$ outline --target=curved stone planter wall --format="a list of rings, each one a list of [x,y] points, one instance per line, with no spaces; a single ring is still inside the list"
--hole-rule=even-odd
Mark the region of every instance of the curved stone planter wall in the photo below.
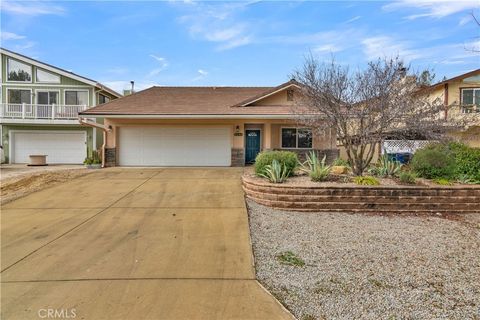
[[[390,213],[465,213],[480,212],[480,186],[449,187],[399,186],[324,186],[306,187],[277,184],[263,182],[247,177],[242,177],[243,187],[247,197],[260,204],[280,209],[299,211],[341,212]]]

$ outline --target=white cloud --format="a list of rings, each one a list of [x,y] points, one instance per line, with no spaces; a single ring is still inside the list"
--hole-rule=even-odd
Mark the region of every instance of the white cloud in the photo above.
[[[0,39],[4,41],[11,40],[18,40],[25,39],[26,37],[22,35],[19,35],[15,33],[3,31],[1,31],[0,34]]]
[[[152,77],[157,75],[161,73],[160,72],[167,68],[169,64],[165,58],[152,54],[148,55],[159,63],[159,66],[151,70],[148,74],[149,77]]]
[[[202,69],[198,69],[197,71],[198,75],[192,79],[191,78],[191,82],[195,82],[203,79],[208,75],[208,72]]]
[[[462,17],[459,22],[459,26],[461,26],[465,25],[470,22],[474,20],[473,19],[471,15],[467,15],[463,17]]]
[[[422,13],[414,14],[407,16],[407,19],[411,20],[424,17],[437,18],[441,18],[460,12],[467,10],[477,10],[479,5],[477,0],[462,0],[458,1],[450,0],[400,0],[383,6],[383,10],[391,11],[404,8],[416,8],[422,10]]]
[[[205,76],[208,75],[208,72],[204,70],[200,69],[197,71],[201,76]]]
[[[45,15],[63,15],[66,11],[63,7],[46,2],[34,1],[30,2],[6,1],[2,1],[0,7],[2,11],[8,13],[18,15],[34,16]]]
[[[249,44],[253,42],[253,36],[250,25],[245,22],[241,22],[237,21],[235,14],[254,2],[243,3],[245,2],[218,3],[212,4],[195,2],[194,5],[188,5],[189,13],[182,16],[178,19],[179,23],[186,25],[191,37],[197,39],[217,43],[217,50],[226,50]]]
[[[346,24],[353,22],[361,18],[361,16],[356,16],[344,22]]]
[[[325,44],[316,47],[312,50],[315,52],[322,53],[328,52],[326,53],[333,53],[338,52],[343,50],[335,44]]]
[[[410,48],[410,44],[404,41],[401,41],[388,36],[377,36],[375,37],[369,37],[362,40],[361,42],[363,46],[363,51],[368,60],[375,60],[379,58],[393,58],[397,56],[402,59],[408,62],[415,59],[421,58],[422,56],[421,52],[418,50]]]

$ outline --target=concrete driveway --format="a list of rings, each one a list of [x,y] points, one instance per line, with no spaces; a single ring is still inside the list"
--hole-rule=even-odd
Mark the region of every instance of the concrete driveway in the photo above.
[[[1,220],[1,266],[2,288],[1,319],[42,319],[51,314],[58,318],[101,319],[292,319],[292,317],[255,279],[247,216],[240,179],[242,170],[233,168],[143,169],[112,168],[102,170],[57,186],[37,192],[3,206]]]

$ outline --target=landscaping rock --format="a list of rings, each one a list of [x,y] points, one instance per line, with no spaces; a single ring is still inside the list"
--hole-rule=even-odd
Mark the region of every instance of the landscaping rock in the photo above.
[[[255,258],[257,278],[299,319],[478,319],[480,315],[480,260],[477,255],[480,250],[480,214],[467,214],[460,222],[437,217],[366,216],[361,214],[301,212],[287,212],[265,207],[248,200],[251,233]],[[304,266],[283,264],[277,257],[286,251],[305,262]]]

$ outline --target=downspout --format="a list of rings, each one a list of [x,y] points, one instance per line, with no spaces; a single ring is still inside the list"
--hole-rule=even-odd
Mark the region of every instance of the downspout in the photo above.
[[[103,125],[84,118],[79,117],[78,119],[80,124],[80,125],[87,126],[103,130],[103,134],[102,155],[102,162],[101,167],[104,168],[105,166],[105,157],[106,141],[107,135],[106,137],[107,132],[111,131],[112,130],[110,126],[108,127],[107,127]]]
[[[448,112],[448,83],[445,83],[444,88],[444,104],[445,110],[444,112],[445,116],[445,120],[447,120]]]

